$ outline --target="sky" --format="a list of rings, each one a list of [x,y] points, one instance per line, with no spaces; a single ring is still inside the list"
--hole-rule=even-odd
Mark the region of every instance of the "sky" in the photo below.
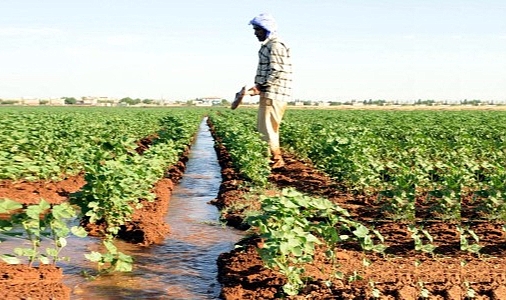
[[[506,101],[506,0],[459,1],[409,0],[376,1],[364,0],[259,0],[253,1],[211,0],[144,0],[140,1],[116,0],[59,1],[49,0],[0,0],[0,99],[27,97],[69,97],[96,96],[181,100],[209,97],[231,98],[244,85],[253,86],[260,44],[254,35],[249,21],[259,13],[268,12],[274,16],[278,24],[278,34],[290,48],[293,66],[293,97],[298,100],[337,101],[376,99],[407,101],[426,99],[457,101],[467,99]]]

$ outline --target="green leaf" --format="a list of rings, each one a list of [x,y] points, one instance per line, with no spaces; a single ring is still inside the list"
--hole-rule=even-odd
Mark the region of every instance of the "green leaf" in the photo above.
[[[0,220],[0,232],[7,231],[13,230],[12,229],[13,227],[11,222],[7,220]]]
[[[40,215],[42,211],[39,205],[29,205],[25,211],[25,214],[30,218],[34,220],[39,220],[40,216]]]
[[[303,250],[302,247],[298,246],[294,247],[293,246],[292,251],[293,255],[297,257],[301,256],[303,254]]]
[[[57,257],[58,255],[58,250],[54,248],[46,248],[46,251],[47,255],[51,256],[52,257]]]
[[[63,248],[64,247],[67,245],[67,240],[63,237],[61,237],[57,239],[57,247]]]
[[[34,249],[28,248],[20,248],[18,247],[13,250],[16,255],[21,256],[32,257],[36,255],[36,251]]]
[[[1,256],[0,254],[0,259],[1,259],[8,264],[20,264],[21,262],[18,257],[17,257],[13,255],[6,254],[2,254]]]
[[[46,201],[46,200],[42,199],[41,200],[38,205],[39,205],[41,212],[42,212],[46,210],[51,208],[50,204]]]
[[[39,257],[39,261],[43,264],[50,264],[50,261],[48,257],[44,255],[41,254]]]
[[[124,253],[119,252],[118,255],[118,259],[115,265],[115,271],[124,272],[128,272],[132,271],[133,263],[133,259],[131,256],[123,254]]]
[[[72,229],[71,230],[72,234],[78,237],[82,238],[87,236],[87,232],[86,231],[83,227],[79,226],[74,226],[70,228]]]
[[[91,253],[87,254],[84,255],[86,259],[87,259],[93,262],[99,262],[102,258],[102,254],[98,252],[92,251]]]
[[[357,228],[353,232],[354,235],[360,238],[364,238],[369,235],[369,230],[364,225],[358,224]]]
[[[471,252],[472,253],[479,253],[480,251],[480,250],[484,247],[478,244],[473,244],[469,246],[468,245],[467,251]]]
[[[109,253],[114,254],[118,253],[117,248],[112,241],[105,240],[104,239],[103,244],[106,248]]]
[[[18,202],[8,199],[0,199],[0,213],[3,214],[8,213],[13,210],[20,209],[23,207],[22,204],[18,203]]]
[[[75,216],[75,212],[73,208],[67,203],[63,203],[58,205],[53,206],[51,213],[54,217],[56,219],[66,219],[71,218]]]

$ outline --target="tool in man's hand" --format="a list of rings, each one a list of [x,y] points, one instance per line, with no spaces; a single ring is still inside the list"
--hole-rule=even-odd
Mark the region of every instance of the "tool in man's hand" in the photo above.
[[[233,110],[237,108],[241,103],[246,93],[246,86],[243,86],[240,91],[235,94],[235,98],[233,102],[232,101],[231,109]]]

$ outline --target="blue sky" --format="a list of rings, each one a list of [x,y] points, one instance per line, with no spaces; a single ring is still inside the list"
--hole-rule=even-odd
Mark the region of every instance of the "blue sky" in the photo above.
[[[253,84],[259,45],[248,22],[258,13],[269,12],[277,19],[280,35],[291,48],[294,70],[294,98],[305,100],[391,99],[396,100],[437,99],[459,100],[463,99],[506,100],[506,1],[475,1],[361,1],[317,0],[237,1],[215,0],[157,1],[153,0],[133,1],[92,0],[84,1],[52,1],[0,0],[0,98],[30,97],[95,96],[125,97],[181,100],[212,96],[230,99],[241,86]]]

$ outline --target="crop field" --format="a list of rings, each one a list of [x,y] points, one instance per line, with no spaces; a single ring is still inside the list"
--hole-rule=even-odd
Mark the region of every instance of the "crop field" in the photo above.
[[[492,111],[458,111],[448,112],[426,111],[367,111],[289,110],[281,129],[281,144],[290,162],[284,170],[273,171],[268,180],[278,187],[290,187],[307,194],[303,197],[290,189],[280,196],[261,197],[261,214],[246,217],[246,221],[261,238],[260,257],[261,263],[284,274],[283,293],[318,299],[334,298],[343,299],[466,299],[504,299],[505,210],[505,113]],[[238,256],[247,256],[253,244],[224,258],[224,289],[232,294],[242,293],[239,298],[278,297],[279,291],[271,274],[254,280],[270,283],[259,289],[251,289],[253,283],[245,279],[230,283],[230,278],[248,270],[237,265]],[[220,116],[228,122],[223,128],[231,128],[234,123],[240,132],[255,122],[253,112],[247,120],[245,114]],[[254,183],[254,174],[242,173]],[[238,137],[236,143],[241,144],[242,137]]]
[[[51,285],[43,281],[38,291],[28,279],[24,284],[0,280],[0,289],[11,292],[12,298],[40,293],[72,299],[74,290],[53,279],[61,277],[62,248],[73,248],[69,237],[95,236],[102,250],[82,254],[95,265],[94,276],[135,270],[136,264],[132,257],[116,246],[118,239],[151,248],[170,232],[163,220],[169,197],[156,191],[169,193],[180,177],[201,121],[206,118],[213,137],[221,168],[222,182],[213,204],[220,210],[222,222],[245,232],[246,236],[234,248],[216,258],[222,299],[506,299],[505,259],[506,249],[506,113],[501,111],[433,111],[313,110],[289,109],[281,126],[281,143],[286,167],[270,170],[266,144],[256,131],[256,109],[186,108],[113,109],[109,108],[13,108],[0,108],[0,242],[14,236],[24,242],[0,254],[0,271],[9,279],[33,276],[34,269],[44,273]]]
[[[0,180],[0,213],[7,216],[1,220],[0,232],[3,236],[20,238],[23,242],[0,257],[5,263],[13,265],[25,264],[29,267],[44,266],[45,270],[66,258],[59,255],[63,248],[73,246],[66,243],[70,235],[83,237],[88,234],[100,237],[105,251],[84,253],[88,259],[97,264],[97,274],[113,272],[127,272],[132,270],[132,258],[117,249],[114,242],[117,237],[130,241],[147,245],[155,243],[167,230],[159,216],[149,210],[158,196],[154,191],[160,184],[168,194],[171,183],[163,183],[171,166],[175,166],[188,148],[202,118],[202,111],[132,110],[113,110],[50,108],[13,108],[0,111]],[[29,281],[22,283],[23,273],[11,272],[6,264],[1,264],[1,268],[6,268],[2,289],[12,291],[11,297],[67,298],[68,290],[60,286],[56,287],[57,292],[46,290],[47,281],[37,288]],[[140,216],[133,213],[142,208],[147,210]],[[52,276],[40,275],[52,282]],[[76,224],[69,222],[76,219],[81,221]]]

